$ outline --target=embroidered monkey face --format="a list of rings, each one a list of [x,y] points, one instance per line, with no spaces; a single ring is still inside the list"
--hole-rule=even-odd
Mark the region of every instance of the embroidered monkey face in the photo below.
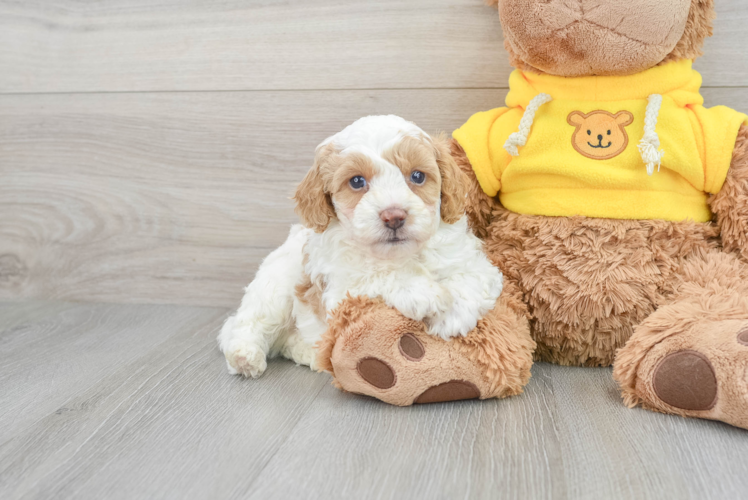
[[[603,160],[614,158],[623,152],[627,147],[629,140],[625,127],[633,123],[634,118],[631,112],[621,111],[614,115],[606,111],[598,110],[585,114],[579,111],[572,112],[567,118],[567,122],[576,128],[572,140],[575,150],[584,156],[592,159]]]

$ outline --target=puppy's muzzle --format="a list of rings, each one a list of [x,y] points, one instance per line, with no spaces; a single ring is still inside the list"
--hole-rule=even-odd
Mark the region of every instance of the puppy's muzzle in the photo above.
[[[389,229],[396,230],[400,228],[405,224],[405,220],[408,215],[406,211],[398,208],[391,208],[385,210],[380,213],[380,218]]]

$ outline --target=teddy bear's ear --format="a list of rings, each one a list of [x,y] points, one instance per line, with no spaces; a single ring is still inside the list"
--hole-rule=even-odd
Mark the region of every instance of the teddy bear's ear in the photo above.
[[[582,125],[588,116],[579,111],[574,111],[568,115],[567,120],[568,123],[573,126],[578,127]]]
[[[663,63],[687,59],[695,59],[703,54],[702,47],[705,40],[713,34],[713,28],[712,23],[716,16],[714,5],[714,0],[691,0],[691,5],[685,29],[683,35],[673,50],[665,59]]]
[[[630,125],[634,120],[633,114],[628,111],[619,111],[614,117],[615,121],[619,126],[624,127]]]

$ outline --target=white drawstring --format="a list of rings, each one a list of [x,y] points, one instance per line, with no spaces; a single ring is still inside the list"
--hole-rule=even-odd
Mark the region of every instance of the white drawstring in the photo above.
[[[662,95],[653,94],[648,97],[648,103],[645,115],[644,134],[638,145],[641,157],[647,167],[647,175],[653,175],[655,167],[660,170],[662,159],[665,152],[660,150],[660,140],[656,130],[659,114],[663,100]],[[518,132],[512,133],[504,144],[504,149],[513,157],[519,156],[518,148],[526,145],[528,138],[536,113],[541,106],[551,101],[553,97],[542,92],[532,99],[527,106],[520,122]]]
[[[660,140],[656,130],[657,122],[663,99],[662,95],[657,94],[653,94],[648,97],[648,104],[646,110],[644,128],[644,134],[638,146],[642,159],[646,165],[648,175],[653,175],[655,164],[659,172],[664,151],[659,150],[660,146]]]
[[[542,105],[552,100],[551,96],[542,92],[532,99],[528,105],[519,124],[519,131],[511,134],[505,143],[504,148],[510,155],[515,157],[519,155],[518,147],[525,146],[534,120],[535,114]]]

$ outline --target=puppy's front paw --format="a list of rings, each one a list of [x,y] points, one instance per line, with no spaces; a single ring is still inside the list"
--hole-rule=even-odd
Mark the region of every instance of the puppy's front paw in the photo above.
[[[232,343],[225,354],[229,371],[232,374],[240,374],[246,377],[258,378],[262,375],[267,367],[266,355],[263,350],[253,344],[245,343]]]
[[[453,298],[449,290],[438,284],[430,283],[424,286],[407,290],[395,301],[389,305],[395,308],[408,318],[419,321],[429,318],[444,315],[452,306]]]
[[[477,326],[477,318],[468,314],[460,314],[455,309],[443,314],[425,320],[429,334],[437,336],[445,340],[458,336],[465,336]]]

